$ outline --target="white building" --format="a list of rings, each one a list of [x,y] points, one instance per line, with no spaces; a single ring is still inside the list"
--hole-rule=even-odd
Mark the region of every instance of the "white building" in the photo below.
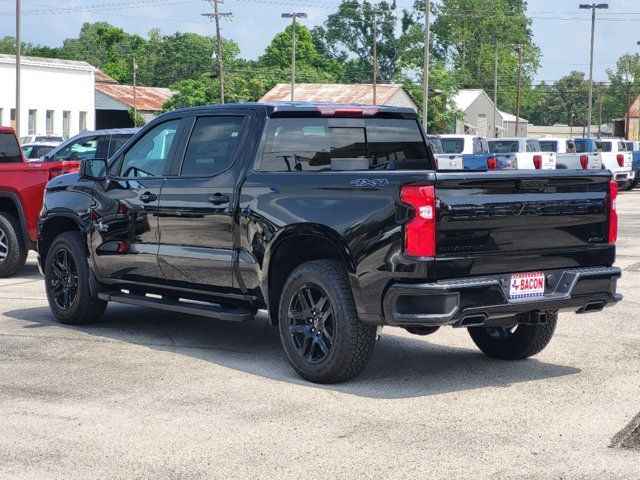
[[[91,130],[95,129],[95,114],[94,67],[85,62],[35,57],[23,57],[21,64],[21,98],[20,133],[23,137],[28,134],[50,134],[68,137],[87,129]],[[16,64],[14,55],[0,54],[0,125],[16,127],[15,108]]]
[[[515,115],[498,110],[489,96],[481,89],[463,89],[458,91],[453,100],[456,107],[462,114],[462,118],[456,121],[454,134],[471,134],[488,137],[504,137],[527,136],[528,123],[526,119],[520,118],[518,132],[515,132],[516,119]]]

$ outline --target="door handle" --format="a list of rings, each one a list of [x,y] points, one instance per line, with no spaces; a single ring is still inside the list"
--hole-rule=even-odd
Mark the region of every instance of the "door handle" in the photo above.
[[[224,194],[218,193],[211,195],[208,200],[214,205],[220,205],[224,204],[229,203],[229,196]]]
[[[139,199],[144,203],[148,203],[156,201],[158,197],[156,195],[148,192],[141,195],[140,195]]]

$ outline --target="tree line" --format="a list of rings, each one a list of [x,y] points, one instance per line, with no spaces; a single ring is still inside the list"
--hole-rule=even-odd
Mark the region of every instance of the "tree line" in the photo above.
[[[446,132],[459,114],[451,100],[459,88],[483,88],[493,97],[495,61],[497,57],[498,108],[511,112],[515,110],[520,45],[524,49],[521,116],[536,124],[572,123],[578,127],[586,122],[588,82],[582,72],[573,72],[555,82],[535,84],[533,80],[541,61],[541,52],[533,41],[530,18],[526,16],[526,0],[442,0],[432,6],[432,19],[429,122],[431,131]],[[372,79],[372,47],[374,22],[377,28],[378,83],[402,83],[420,107],[422,103],[422,81],[424,34],[424,0],[416,0],[411,9],[400,10],[394,0],[374,3],[364,0],[344,0],[323,24],[310,29],[299,23],[296,29],[296,80],[303,83],[370,83]],[[77,37],[65,39],[61,47],[23,44],[23,53],[27,55],[86,61],[122,83],[132,82],[134,59],[137,65],[137,80],[140,85],[170,87],[180,92],[165,104],[166,110],[218,102],[220,97],[214,38],[193,33],[162,34],[158,29],[151,29],[145,37],[129,33],[106,22],[84,23]],[[276,34],[259,58],[253,60],[242,58],[238,44],[230,38],[223,39],[222,53],[225,76],[225,101],[230,102],[256,101],[276,84],[290,82],[291,42],[291,25]],[[616,69],[608,71],[608,83],[596,86],[595,102],[602,100],[602,119],[622,117],[626,110],[626,72],[639,70],[638,55],[621,57]],[[15,38],[0,39],[0,53],[15,53]],[[637,92],[640,85],[639,71],[633,89]],[[596,102],[594,119],[599,118]]]

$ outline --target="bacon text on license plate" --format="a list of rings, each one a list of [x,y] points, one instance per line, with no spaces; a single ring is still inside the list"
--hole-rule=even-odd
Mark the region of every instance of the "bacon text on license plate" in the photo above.
[[[512,274],[510,285],[510,299],[522,298],[539,297],[544,295],[545,283],[545,276],[543,272],[534,272],[530,273]]]

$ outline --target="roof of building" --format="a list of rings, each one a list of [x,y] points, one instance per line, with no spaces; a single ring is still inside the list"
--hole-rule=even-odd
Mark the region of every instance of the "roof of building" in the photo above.
[[[330,84],[302,83],[295,85],[295,100],[303,102],[329,102],[338,103],[371,104],[373,99],[373,84]],[[291,84],[277,84],[258,101],[261,102],[278,102],[289,101],[291,97]],[[389,101],[396,93],[403,90],[408,94],[401,84],[377,84],[376,89],[376,103],[382,105]]]
[[[485,92],[481,89],[460,89],[456,94],[453,99],[456,106],[459,110],[464,111],[480,96]]]
[[[518,119],[515,115],[502,111],[499,110],[499,112],[505,122],[516,122]],[[528,120],[522,117],[519,117],[519,121],[522,123],[528,123]]]
[[[167,88],[137,86],[135,90],[136,96],[135,106],[138,110],[158,112],[162,110],[165,102],[176,92]],[[95,86],[96,90],[132,108],[134,107],[134,86],[97,82]]]
[[[100,70],[96,70],[95,75],[95,82],[98,83],[105,83],[118,84],[119,82],[110,76],[106,74]]]
[[[21,65],[28,66],[36,66],[54,68],[89,71],[93,71],[96,69],[87,62],[71,60],[52,58],[39,57],[21,56]],[[8,54],[0,54],[0,63],[16,64],[16,56]]]
[[[638,96],[634,101],[631,106],[629,112],[630,119],[631,118],[640,118],[640,96]]]

